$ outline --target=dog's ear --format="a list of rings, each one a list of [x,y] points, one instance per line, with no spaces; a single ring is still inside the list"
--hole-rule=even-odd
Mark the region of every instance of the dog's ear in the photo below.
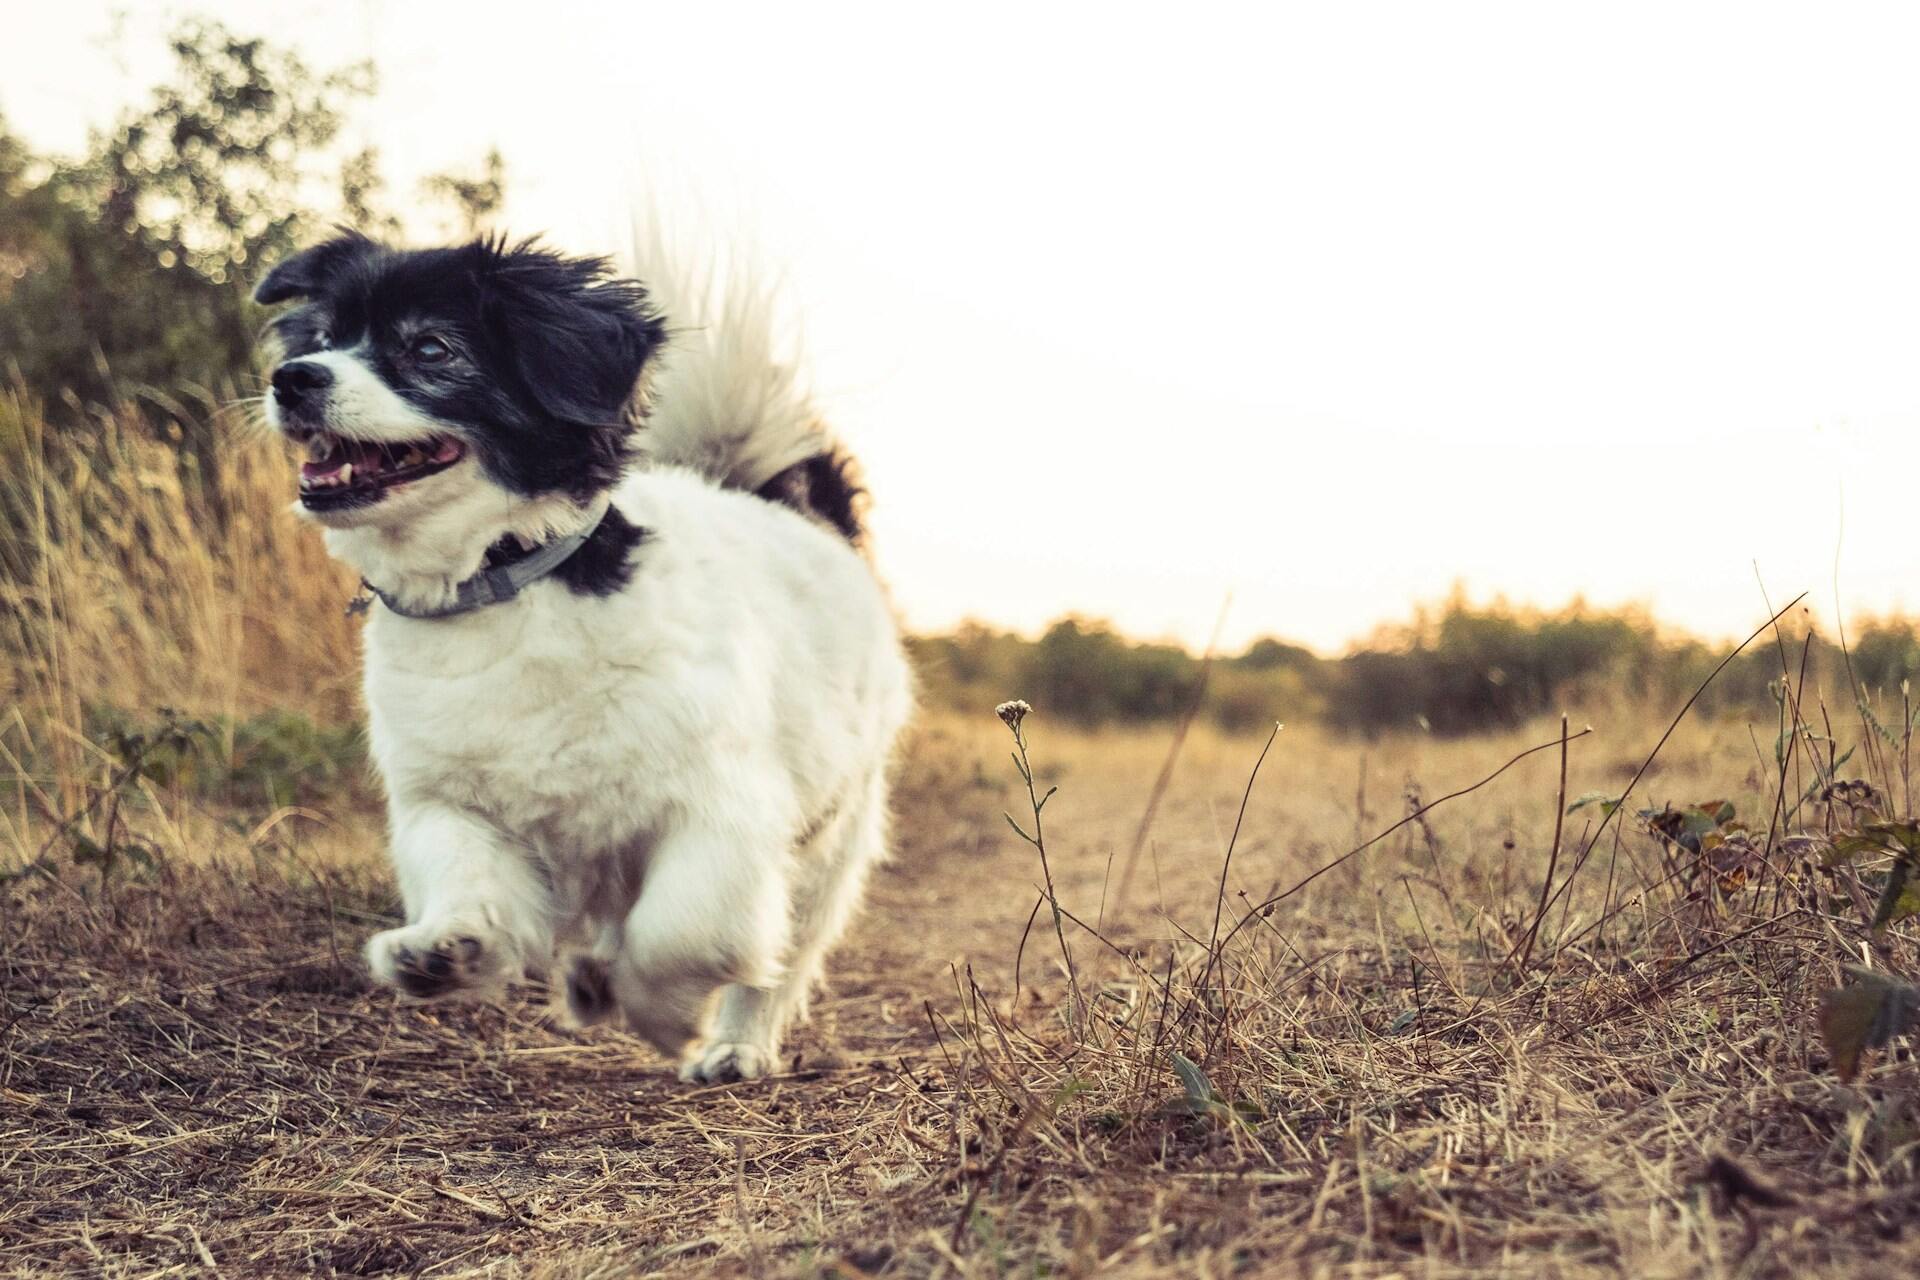
[[[501,305],[495,310],[519,377],[540,408],[560,422],[595,427],[623,424],[646,362],[664,341],[665,327],[640,284],[615,278],[605,259],[565,257],[526,243],[510,248],[498,245],[477,246],[490,257],[487,272],[491,291]]]
[[[281,262],[258,284],[253,295],[254,301],[262,305],[272,305],[295,298],[310,297],[320,292],[331,278],[347,265],[377,251],[378,243],[358,233],[349,231],[306,249]]]

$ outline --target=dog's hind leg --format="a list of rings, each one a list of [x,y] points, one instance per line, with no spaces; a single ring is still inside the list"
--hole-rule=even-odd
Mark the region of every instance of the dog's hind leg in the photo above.
[[[626,916],[608,974],[611,990],[629,1028],[667,1054],[678,1057],[704,1035],[714,994],[729,982],[769,987],[778,983],[789,931],[786,837],[741,829],[720,830],[692,823],[665,835],[653,849],[639,896]]]
[[[781,980],[767,987],[732,983],[723,990],[706,1042],[682,1065],[681,1078],[703,1082],[758,1077],[774,1067],[786,1029],[805,1016],[812,988],[818,980],[827,953],[842,934],[860,900],[869,871],[886,851],[886,785],[884,773],[876,771],[843,809],[797,851],[793,875],[792,946]]]

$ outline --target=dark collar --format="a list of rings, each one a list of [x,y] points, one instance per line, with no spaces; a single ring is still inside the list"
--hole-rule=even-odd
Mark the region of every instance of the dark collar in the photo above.
[[[365,612],[376,596],[388,610],[407,618],[427,620],[451,617],[512,600],[530,585],[553,573],[581,548],[603,523],[610,508],[610,499],[602,495],[578,531],[522,552],[510,536],[490,548],[479,571],[457,584],[453,600],[427,609],[404,605],[363,577],[363,593],[347,606],[349,614]]]

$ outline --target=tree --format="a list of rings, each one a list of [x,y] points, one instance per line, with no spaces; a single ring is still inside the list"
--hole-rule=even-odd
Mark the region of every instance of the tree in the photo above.
[[[129,387],[152,386],[173,390],[232,377],[247,369],[256,325],[245,295],[248,266],[291,249],[308,220],[305,188],[341,125],[341,103],[372,90],[371,70],[363,66],[316,76],[296,54],[196,21],[172,35],[175,75],[107,130],[94,132],[84,158],[36,160],[12,137],[4,150],[15,158],[0,195],[0,254],[11,260],[14,279],[0,310],[0,343],[28,385],[52,402],[67,391],[89,400],[112,400]]]
[[[91,137],[86,156],[76,160],[36,156],[0,122],[0,355],[27,386],[51,405],[67,397],[108,402],[151,388],[167,399],[246,376],[262,316],[248,298],[249,282],[269,262],[318,232],[326,220],[314,206],[376,235],[395,235],[400,222],[382,209],[384,186],[372,148],[340,158],[335,149],[349,105],[375,90],[374,69],[364,63],[319,74],[294,53],[207,21],[191,21],[171,35],[175,72],[140,105]],[[464,227],[472,228],[498,207],[504,188],[503,166],[496,151],[479,179],[440,176],[425,185],[429,197],[450,202]]]

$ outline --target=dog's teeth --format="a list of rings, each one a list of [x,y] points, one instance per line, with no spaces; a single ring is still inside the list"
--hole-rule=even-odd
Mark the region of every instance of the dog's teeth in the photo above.
[[[339,484],[346,484],[352,480],[354,468],[352,463],[347,463],[342,465],[334,475],[332,483]]]
[[[418,447],[409,447],[400,459],[400,465],[410,467],[419,465],[425,460],[423,455]]]

